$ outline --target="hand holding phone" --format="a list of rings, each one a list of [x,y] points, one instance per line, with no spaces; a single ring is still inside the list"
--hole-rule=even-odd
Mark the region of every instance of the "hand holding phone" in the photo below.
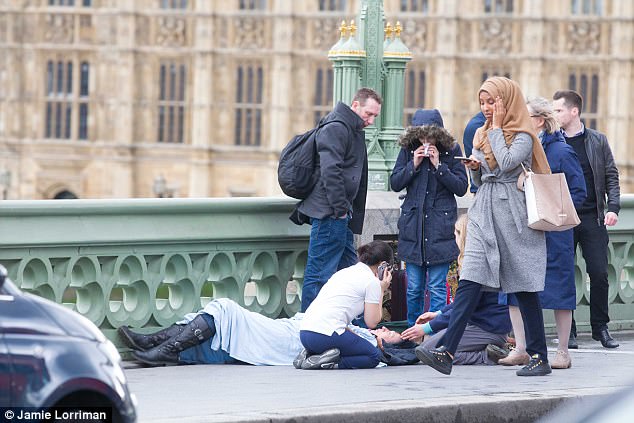
[[[461,156],[454,156],[454,160],[455,159],[463,161],[469,162],[473,161],[473,159],[469,157]]]
[[[385,273],[385,271],[389,271],[389,264],[385,261],[381,263],[378,268],[378,278],[381,282],[383,280]]]

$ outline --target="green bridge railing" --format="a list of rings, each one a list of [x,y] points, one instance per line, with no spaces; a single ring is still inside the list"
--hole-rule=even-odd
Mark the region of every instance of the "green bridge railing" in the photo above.
[[[299,310],[301,289],[309,234],[309,226],[298,227],[287,220],[295,201],[281,198],[245,198],[241,199],[159,199],[3,201],[0,210],[0,261],[8,270],[10,277],[23,289],[62,304],[86,316],[113,340],[115,328],[125,324],[148,330],[169,325],[186,313],[198,310],[212,298],[229,297],[249,309],[271,317],[290,316]],[[609,262],[611,327],[618,329],[634,329],[634,195],[623,195],[619,224],[610,230]],[[581,330],[588,325],[589,288],[583,263],[579,256],[577,267],[578,310],[575,314]],[[546,322],[552,324],[552,313],[546,311]]]
[[[272,317],[295,314],[300,308],[299,288],[302,282],[310,227],[293,225],[288,219],[293,204],[291,200],[268,198],[264,199],[162,199],[5,201],[0,208],[0,261],[8,270],[9,276],[23,289],[62,304],[88,317],[111,339],[117,327],[125,324],[137,327],[161,327],[170,325],[185,314],[199,309],[212,298],[229,297],[251,310]]]

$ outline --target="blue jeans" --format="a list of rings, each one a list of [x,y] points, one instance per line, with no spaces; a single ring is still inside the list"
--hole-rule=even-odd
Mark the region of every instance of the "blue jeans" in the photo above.
[[[427,289],[430,293],[430,306],[429,311],[437,311],[442,309],[446,304],[447,292],[446,283],[446,279],[449,268],[449,263],[429,266],[421,266],[408,262],[406,263],[407,283],[407,314],[408,324],[410,327],[414,325],[416,320],[423,312],[425,289],[427,285]],[[427,275],[429,276],[429,284],[426,285]]]
[[[210,345],[213,338],[198,345],[189,348],[179,353],[179,363],[190,364],[233,364],[238,362],[225,351],[221,349],[213,350]]]
[[[302,289],[302,298],[301,311],[305,312],[317,295],[322,287],[336,271],[349,267],[357,263],[357,255],[353,243],[353,232],[348,228],[349,217],[343,219],[333,218],[311,219],[312,225],[309,244],[307,261]]]
[[[373,346],[370,342],[351,332],[346,330],[340,335],[335,332],[329,336],[314,332],[301,330],[300,333],[300,340],[310,355],[315,354],[320,354],[329,349],[337,347],[340,351],[340,360],[338,364],[340,369],[350,369],[373,368],[379,364],[380,360],[380,353],[378,348]]]

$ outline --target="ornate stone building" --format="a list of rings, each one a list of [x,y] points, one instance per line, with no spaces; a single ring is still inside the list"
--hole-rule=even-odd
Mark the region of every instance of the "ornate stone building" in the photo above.
[[[277,195],[276,169],[278,153],[292,135],[305,130],[332,107],[332,69],[326,53],[339,37],[338,26],[342,19],[352,20],[359,11],[359,0],[0,0],[0,187],[4,198],[21,199],[64,198],[105,198],[175,196],[183,197]],[[488,75],[503,74],[519,81],[527,95],[550,96],[556,89],[572,87],[584,94],[586,124],[607,133],[619,167],[624,193],[634,188],[634,145],[628,140],[634,129],[634,0],[384,0],[386,21],[403,23],[402,40],[414,54],[406,72],[405,119],[418,107],[436,107],[442,111],[447,127],[460,139],[465,124],[478,109],[476,90]]]

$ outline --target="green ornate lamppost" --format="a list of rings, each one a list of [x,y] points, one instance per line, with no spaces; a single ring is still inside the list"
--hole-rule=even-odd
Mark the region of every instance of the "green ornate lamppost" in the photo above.
[[[328,57],[333,62],[334,72],[334,102],[342,101],[349,104],[355,92],[362,86],[371,88],[381,94],[383,102],[380,118],[371,126],[365,129],[369,164],[369,189],[377,191],[389,191],[389,175],[398,153],[398,148],[395,141],[402,130],[405,71],[407,62],[412,59],[412,54],[400,39],[402,28],[398,21],[394,27],[390,24],[385,25],[383,0],[362,0],[358,18],[359,26],[358,30],[353,20],[348,26],[343,21],[340,27],[340,40],[329,50]]]

